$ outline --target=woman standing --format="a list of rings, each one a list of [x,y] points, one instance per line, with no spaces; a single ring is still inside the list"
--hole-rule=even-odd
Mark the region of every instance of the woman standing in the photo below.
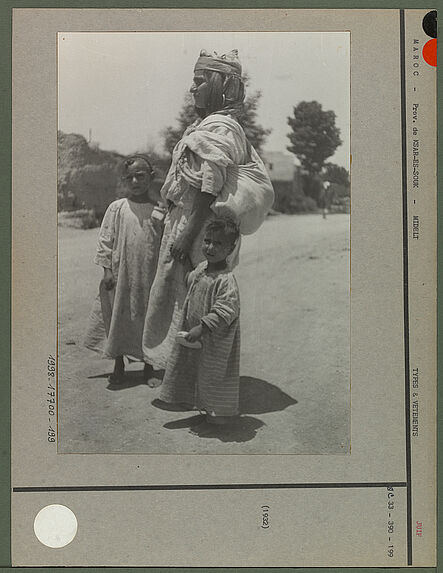
[[[205,226],[215,215],[211,208],[225,185],[230,168],[251,162],[251,147],[238,120],[242,112],[245,93],[237,50],[222,56],[211,55],[202,50],[195,66],[191,90],[199,119],[187,129],[173,151],[171,167],[161,191],[162,196],[168,207],[156,276],[152,288],[145,323],[143,342],[144,360],[155,368],[165,369],[180,322],[182,309],[186,294],[185,274],[204,260],[201,247]],[[238,256],[239,244],[228,262],[233,267]]]

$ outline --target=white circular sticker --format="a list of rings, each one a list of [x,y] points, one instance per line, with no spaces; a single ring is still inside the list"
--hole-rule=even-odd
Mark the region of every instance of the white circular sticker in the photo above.
[[[52,548],[60,548],[69,544],[74,538],[77,532],[78,525],[75,514],[67,507],[62,505],[55,504],[46,506],[39,511],[34,521],[34,530],[35,534],[41,543]]]

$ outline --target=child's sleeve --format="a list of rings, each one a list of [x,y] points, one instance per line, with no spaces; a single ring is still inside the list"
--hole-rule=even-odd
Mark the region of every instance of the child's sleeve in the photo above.
[[[188,257],[188,261],[191,267],[189,271],[185,274],[185,280],[186,288],[189,290],[193,283],[196,276],[200,273],[202,268],[206,267],[206,261],[204,261],[198,265],[194,268],[192,268],[192,262]]]
[[[105,268],[112,269],[112,255],[115,236],[115,231],[117,211],[116,204],[112,203],[108,208],[104,216],[100,229],[98,238],[96,256],[95,254],[94,263]]]
[[[201,322],[211,331],[223,325],[230,325],[239,316],[240,306],[239,292],[237,283],[233,275],[229,275],[221,281],[217,288],[214,302],[208,314],[201,318]]]

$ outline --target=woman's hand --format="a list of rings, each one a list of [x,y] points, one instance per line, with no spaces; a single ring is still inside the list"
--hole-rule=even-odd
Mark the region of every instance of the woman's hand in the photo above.
[[[185,228],[175,241],[171,249],[171,254],[174,259],[184,262],[189,255],[194,241],[205,224],[211,212],[210,206],[216,197],[208,193],[202,192],[196,189],[192,209]]]
[[[115,278],[110,268],[104,268],[104,275],[103,282],[106,290],[111,290],[114,288],[115,284]]]
[[[194,237],[186,228],[177,238],[171,248],[171,256],[176,260],[183,262],[188,257],[191,250]]]
[[[189,342],[193,342],[197,341],[202,337],[203,333],[203,326],[204,325],[200,324],[194,327],[186,334],[185,339],[189,341]]]

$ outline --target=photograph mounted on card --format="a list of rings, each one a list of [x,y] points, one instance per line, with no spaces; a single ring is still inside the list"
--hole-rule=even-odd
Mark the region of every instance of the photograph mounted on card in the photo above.
[[[16,9],[14,13],[13,72],[13,169],[12,550],[14,566],[339,567],[435,565],[435,402],[436,382],[435,325],[436,245],[436,13],[431,10],[161,10]]]

